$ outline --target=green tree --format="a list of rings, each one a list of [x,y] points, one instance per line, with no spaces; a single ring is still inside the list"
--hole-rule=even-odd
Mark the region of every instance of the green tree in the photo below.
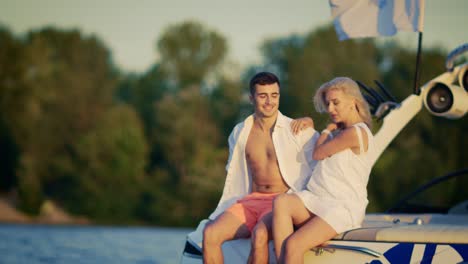
[[[209,96],[209,105],[211,114],[218,128],[222,130],[224,140],[221,141],[221,147],[225,147],[227,144],[227,139],[233,128],[238,121],[241,114],[241,109],[244,108],[244,101],[242,95],[248,93],[247,84],[242,84],[237,80],[221,77],[221,79],[213,89]]]
[[[5,122],[9,128],[20,153],[19,163],[16,171],[19,183],[18,187],[23,208],[31,212],[36,212],[41,202],[45,189],[44,182],[52,182],[59,176],[50,171],[52,165],[56,160],[73,159],[76,154],[75,140],[94,126],[97,119],[112,103],[115,84],[115,74],[108,51],[96,37],[83,37],[79,31],[62,31],[51,28],[46,28],[41,30],[29,32],[25,37],[21,39],[22,47],[17,57],[10,57],[6,64],[17,65],[14,84],[10,85],[8,95],[2,104],[7,108],[9,115],[5,118]]]
[[[358,41],[338,42],[333,26],[326,26],[309,33],[305,36],[295,35],[284,38],[269,40],[262,45],[262,50],[265,61],[265,65],[278,73],[282,83],[281,92],[281,110],[286,114],[294,117],[307,116],[313,117],[318,127],[323,127],[325,120],[322,115],[317,115],[313,107],[312,98],[319,86],[337,76],[349,76],[357,80],[368,82],[379,77],[377,65],[377,48],[370,40]]]
[[[214,71],[216,67],[223,61],[227,51],[227,45],[225,39],[218,33],[209,29],[197,22],[189,21],[173,25],[167,28],[158,42],[157,46],[161,56],[161,63],[163,67],[169,74],[172,80],[176,82],[179,88],[183,88],[189,85],[197,85],[201,83],[210,72]]]
[[[155,129],[157,116],[158,114],[155,110],[155,106],[158,102],[165,94],[169,94],[174,92],[170,87],[168,79],[165,73],[161,69],[160,65],[154,65],[152,68],[142,75],[133,75],[125,76],[118,85],[117,91],[117,95],[120,101],[127,103],[135,109],[143,122],[146,137],[150,146],[150,156],[147,171],[149,173],[158,166],[164,158],[155,144],[153,135],[156,133]]]
[[[78,183],[65,189],[52,190],[62,201],[66,201],[68,206],[77,212],[86,214],[102,220],[114,222],[118,221],[131,220],[134,216],[139,197],[139,193],[146,179],[145,170],[147,155],[147,144],[140,119],[133,109],[124,105],[109,108],[98,120],[95,127],[77,139],[76,150],[76,156],[71,167],[71,171],[62,171],[61,175],[71,175],[60,179],[61,183]],[[63,169],[60,161],[55,169]],[[64,184],[56,186],[63,188]],[[54,186],[52,183],[47,186]]]
[[[157,123],[158,133],[154,135],[156,144],[160,147],[162,154],[166,159],[166,167],[171,176],[169,184],[175,190],[177,195],[173,196],[173,206],[169,215],[174,221],[181,221],[185,218],[203,218],[213,207],[213,203],[219,196],[225,174],[224,167],[227,156],[227,148],[218,148],[221,133],[212,119],[206,98],[200,95],[198,87],[190,87],[174,95],[168,95],[163,98],[156,107],[158,115]]]
[[[397,201],[417,187],[434,178],[455,170],[468,167],[468,163],[463,158],[468,142],[463,135],[467,127],[466,116],[460,120],[449,120],[445,118],[432,116],[424,107],[421,111],[401,132],[385,151],[374,167],[373,173],[368,187],[371,201],[370,209],[376,211],[387,209]],[[383,75],[383,83],[395,94],[398,99],[402,100],[413,92],[413,83],[416,53],[403,48],[396,44],[391,44],[380,49],[380,57],[387,63]],[[446,71],[444,66],[446,52],[438,48],[423,49],[421,69],[421,86]],[[433,198],[447,201],[462,193],[456,184],[441,192],[439,196]]]
[[[157,43],[161,56],[161,62],[154,65],[150,70],[127,85],[125,94],[133,106],[137,109],[145,124],[145,131],[151,146],[150,165],[147,171],[148,180],[140,196],[138,215],[147,219],[161,224],[184,225],[193,224],[200,219],[204,218],[215,205],[219,196],[225,174],[224,167],[227,156],[226,142],[220,140],[228,126],[232,129],[233,123],[237,118],[239,100],[241,93],[237,82],[223,76],[222,72],[216,71],[216,67],[220,66],[227,51],[224,37],[195,22],[185,22],[168,28]]]
[[[338,42],[334,30],[330,25],[310,33],[305,36],[296,35],[266,41],[262,47],[265,68],[277,73],[282,81],[281,102],[281,110],[292,117],[311,115],[315,121],[316,126],[319,130],[328,119],[326,115],[319,115],[313,110],[312,97],[318,87],[323,83],[337,76],[347,76],[374,87],[373,80],[379,80],[401,101],[413,92],[414,65],[416,56],[415,51],[408,50],[393,42],[379,46],[371,39]],[[465,116],[462,120],[450,120],[431,116],[424,108],[396,138],[385,151],[374,167],[368,187],[370,204],[369,211],[381,211],[387,209],[403,196],[424,182],[447,172],[468,167],[466,161],[463,157],[467,147],[467,140],[462,135],[466,128]],[[432,48],[423,51],[422,60],[421,85],[444,72],[444,50]],[[452,184],[449,192],[441,192],[437,199],[442,200],[452,199],[453,194],[462,193],[458,184]],[[248,70],[249,76],[258,70],[257,66]],[[376,119],[376,131],[380,124]]]
[[[21,42],[17,40],[9,30],[0,25],[0,146],[2,146],[0,149],[0,191],[8,191],[17,185],[16,169],[18,164],[19,154],[18,147],[14,139],[12,127],[14,120],[10,118],[19,110],[21,105],[17,103],[22,101],[23,95],[20,88],[21,86],[20,82],[22,78],[21,69],[20,55],[23,47]]]

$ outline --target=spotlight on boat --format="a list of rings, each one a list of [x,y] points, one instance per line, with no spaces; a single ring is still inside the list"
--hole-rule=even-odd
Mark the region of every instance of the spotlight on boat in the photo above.
[[[440,75],[426,84],[422,89],[423,102],[426,108],[431,114],[451,119],[457,119],[463,117],[468,110],[467,71],[468,67],[468,63],[457,67]]]

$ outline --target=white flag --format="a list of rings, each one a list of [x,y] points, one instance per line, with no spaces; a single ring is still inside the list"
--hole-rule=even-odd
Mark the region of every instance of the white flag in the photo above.
[[[423,32],[424,4],[424,0],[329,0],[332,16],[334,20],[334,24],[339,40],[354,38],[380,36],[390,36],[394,35],[399,31],[415,31]]]

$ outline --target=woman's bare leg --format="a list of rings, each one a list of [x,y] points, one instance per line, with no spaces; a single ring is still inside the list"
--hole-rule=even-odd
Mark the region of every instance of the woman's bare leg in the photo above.
[[[300,226],[310,219],[312,215],[305,207],[301,199],[293,194],[283,194],[275,198],[273,205],[273,233],[275,253],[277,260],[281,263],[284,253],[284,243],[287,238],[294,232],[294,225]]]
[[[285,242],[283,246],[284,254],[282,263],[304,263],[304,255],[306,251],[323,243],[333,238],[337,233],[329,224],[319,217],[315,216],[306,223],[290,236]]]

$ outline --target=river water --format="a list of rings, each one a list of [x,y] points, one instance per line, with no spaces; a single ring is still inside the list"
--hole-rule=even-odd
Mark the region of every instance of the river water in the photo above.
[[[28,225],[0,224],[0,264],[35,263],[125,263],[152,264],[173,264],[178,263],[185,243],[185,237],[192,230],[188,229],[141,227],[112,227],[90,226],[62,226]]]

